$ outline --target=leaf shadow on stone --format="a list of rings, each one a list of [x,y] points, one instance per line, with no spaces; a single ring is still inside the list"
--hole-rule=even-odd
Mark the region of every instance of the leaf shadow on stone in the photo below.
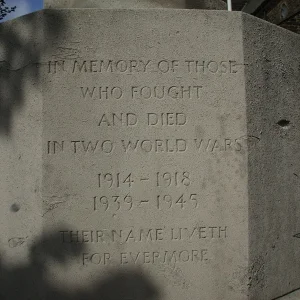
[[[75,261],[79,263],[82,253],[87,250],[86,244],[63,243],[57,231],[44,234],[43,236],[34,241],[29,250],[29,259],[27,263],[10,266],[6,266],[0,256],[0,299],[3,300],[100,300],[159,300],[159,294],[158,289],[140,268],[127,268],[111,269],[108,275],[103,276],[99,272],[99,279],[92,282],[87,281],[85,288],[77,287],[66,287],[62,289],[63,283],[58,288],[49,278],[52,264],[58,264],[66,268]],[[80,275],[73,274],[75,277]],[[78,265],[78,271],[81,265]]]
[[[13,115],[24,106],[26,86],[28,82],[32,82],[32,86],[37,87],[40,80],[40,72],[41,66],[40,59],[42,55],[50,50],[49,43],[45,43],[47,39],[54,38],[59,41],[62,37],[62,35],[66,28],[66,23],[62,15],[59,11],[51,10],[43,10],[12,20],[0,24],[0,134],[10,135],[12,123]]]

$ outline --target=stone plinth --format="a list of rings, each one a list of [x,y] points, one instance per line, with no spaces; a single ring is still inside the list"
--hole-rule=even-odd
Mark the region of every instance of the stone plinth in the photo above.
[[[226,4],[221,0],[82,0],[44,0],[44,8],[107,8],[116,8],[120,9],[137,8],[186,8],[209,9],[226,9]]]
[[[3,299],[45,299],[200,300],[272,300],[300,287],[300,246],[299,191],[300,187],[299,120],[299,36],[239,12],[187,10],[142,10],[61,9],[41,11],[1,25],[0,72],[1,125],[0,194],[2,200],[0,214],[1,285],[0,294]]]

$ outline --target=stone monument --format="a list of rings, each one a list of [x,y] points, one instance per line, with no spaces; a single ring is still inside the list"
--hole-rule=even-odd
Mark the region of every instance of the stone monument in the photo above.
[[[0,138],[1,252],[0,299],[39,299],[168,300],[272,300],[300,288],[300,210],[299,94],[300,36],[240,12],[164,9],[46,9],[0,25],[2,37],[0,51]]]
[[[45,8],[112,8],[116,8],[120,9],[125,8],[135,8],[133,9],[142,8],[187,8],[208,9],[221,10],[226,9],[226,5],[224,1],[220,0],[99,0],[44,0]]]

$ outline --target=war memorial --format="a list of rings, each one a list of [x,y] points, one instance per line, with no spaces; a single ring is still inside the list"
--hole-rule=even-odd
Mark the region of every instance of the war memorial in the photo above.
[[[221,1],[205,1],[209,9],[186,9],[183,1],[63,1],[47,0],[43,10],[1,24],[0,69],[0,193],[1,197],[0,270],[0,298],[7,300],[94,300],[297,300],[300,288],[300,83],[300,37],[296,34],[242,12],[228,11]]]

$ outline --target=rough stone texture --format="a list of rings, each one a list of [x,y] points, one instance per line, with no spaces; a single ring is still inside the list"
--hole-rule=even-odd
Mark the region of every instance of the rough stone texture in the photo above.
[[[209,9],[219,9],[221,10],[226,9],[226,4],[221,0],[83,0],[44,0],[44,8],[125,8],[123,9],[131,8],[186,8]]]
[[[0,106],[1,110],[0,153],[1,228],[0,241],[1,258],[0,299],[63,299],[183,300],[272,300],[300,287],[300,253],[299,186],[299,53],[300,41],[299,36],[239,12],[234,13],[190,10],[139,10],[64,9],[41,11],[1,25],[0,70]]]

